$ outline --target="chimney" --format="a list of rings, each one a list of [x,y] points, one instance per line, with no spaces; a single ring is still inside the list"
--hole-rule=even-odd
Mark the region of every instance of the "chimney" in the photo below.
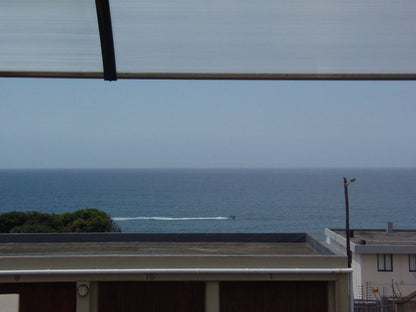
[[[386,228],[387,233],[392,233],[394,231],[393,226],[393,222],[388,222],[387,225],[387,230]]]

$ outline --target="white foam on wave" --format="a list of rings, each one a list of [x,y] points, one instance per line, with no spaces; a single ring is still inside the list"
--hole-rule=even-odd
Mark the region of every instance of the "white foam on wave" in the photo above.
[[[233,219],[233,217],[226,217],[222,216],[216,217],[171,217],[155,216],[153,217],[117,217],[111,218],[115,221],[122,221],[143,220],[147,220],[168,221],[180,221],[199,220],[226,220]]]

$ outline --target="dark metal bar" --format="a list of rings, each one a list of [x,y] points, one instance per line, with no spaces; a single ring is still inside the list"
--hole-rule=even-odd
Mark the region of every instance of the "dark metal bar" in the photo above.
[[[105,80],[126,79],[144,79],[199,80],[354,80],[393,81],[398,80],[411,81],[416,79],[416,74],[409,73],[405,74],[319,74],[307,73],[303,74],[279,73],[273,74],[267,73],[177,73],[128,73],[114,72],[114,79],[107,79]],[[47,71],[0,71],[0,77],[40,78],[97,78],[101,79],[105,76],[100,72],[61,72],[57,71],[53,72]]]
[[[118,79],[174,79],[205,80],[416,80],[416,73],[174,73],[164,72],[132,73],[118,72]]]
[[[357,180],[354,178],[348,180],[344,177],[343,176],[344,188],[345,201],[346,221],[345,219],[346,225],[345,229],[346,233],[346,249],[348,261],[348,268],[351,268],[352,264],[352,257],[350,244],[350,240],[351,234],[349,220],[349,202],[348,189],[348,185]]]
[[[350,245],[350,236],[349,217],[349,207],[348,188],[348,183],[346,178],[345,177],[343,178],[344,182],[344,191],[345,199],[346,223],[346,229],[345,227],[346,235],[346,249],[347,255],[348,261],[347,259],[348,268],[351,268],[352,260]]]
[[[39,71],[0,71],[0,77],[9,78],[55,78],[64,79],[68,78],[73,79],[71,78],[78,79],[78,78],[85,79],[103,79],[104,77],[103,72],[61,72]]]
[[[97,14],[98,24],[100,35],[102,56],[104,76],[104,80],[111,81],[117,80],[116,62],[115,57],[114,45],[112,27],[109,0],[95,0]]]

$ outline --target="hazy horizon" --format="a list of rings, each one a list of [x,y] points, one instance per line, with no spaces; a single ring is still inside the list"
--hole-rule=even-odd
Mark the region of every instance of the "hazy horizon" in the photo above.
[[[217,168],[416,168],[416,81],[214,81],[162,80],[124,80],[111,83],[99,80],[31,79],[0,78],[1,103],[0,108],[0,168]]]
[[[21,168],[0,168],[0,170],[344,170],[389,170],[416,170],[416,167],[87,167],[60,167],[62,168],[54,167],[23,167]]]

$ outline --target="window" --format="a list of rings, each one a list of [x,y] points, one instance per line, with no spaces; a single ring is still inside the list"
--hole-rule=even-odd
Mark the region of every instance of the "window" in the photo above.
[[[412,272],[416,272],[416,254],[409,254],[409,271]]]
[[[377,259],[378,271],[393,271],[393,259],[392,254],[378,254]]]

